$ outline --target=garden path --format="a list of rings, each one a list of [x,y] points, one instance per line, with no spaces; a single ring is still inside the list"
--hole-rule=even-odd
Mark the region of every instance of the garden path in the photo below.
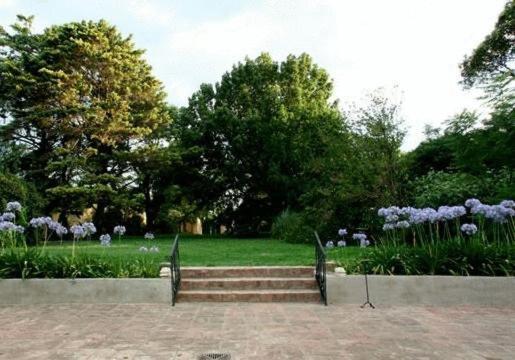
[[[463,306],[455,307],[422,307],[410,306],[360,309],[358,305],[332,305],[325,307],[318,304],[241,303],[221,304],[184,303],[174,307],[154,304],[120,305],[62,304],[58,305],[0,306],[0,359],[196,359],[199,354],[206,352],[229,352],[233,359],[368,359],[515,359],[515,307],[503,308]]]

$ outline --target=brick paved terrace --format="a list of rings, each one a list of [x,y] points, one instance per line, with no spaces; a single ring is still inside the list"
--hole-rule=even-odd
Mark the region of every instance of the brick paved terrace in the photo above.
[[[465,359],[515,359],[515,308],[459,306],[455,307],[424,307],[404,306],[362,310],[356,305],[335,305],[327,307],[316,304],[287,304],[271,303],[251,304],[185,303],[174,307],[152,304],[126,305],[44,305],[0,306],[0,359],[197,359],[199,354],[207,352],[229,352],[233,359]]]

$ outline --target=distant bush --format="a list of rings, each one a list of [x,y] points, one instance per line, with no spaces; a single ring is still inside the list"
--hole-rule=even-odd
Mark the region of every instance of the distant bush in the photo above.
[[[434,207],[444,204],[462,203],[467,199],[473,197],[478,198],[486,202],[497,202],[506,198],[510,198],[515,190],[514,172],[506,168],[495,172],[486,172],[480,176],[473,175],[468,173],[458,172],[431,171],[425,175],[418,178],[411,183],[413,191],[414,202],[416,206],[423,207],[429,206]]]
[[[293,212],[286,210],[279,215],[275,220],[272,227],[272,237],[283,240],[290,243],[309,243],[314,241],[313,229],[307,225],[302,213]]]
[[[11,201],[18,201],[23,204],[27,204],[27,217],[31,217],[40,213],[44,205],[44,199],[37,191],[33,184],[29,183],[17,176],[7,173],[0,173],[0,210],[4,210],[7,203]]]

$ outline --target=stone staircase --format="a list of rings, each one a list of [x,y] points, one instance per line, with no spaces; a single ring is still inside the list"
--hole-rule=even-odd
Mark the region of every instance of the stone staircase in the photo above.
[[[179,302],[320,302],[320,294],[314,276],[314,268],[301,266],[268,266],[264,267],[181,267],[181,285],[177,300]],[[162,270],[162,278],[170,275],[165,266]]]

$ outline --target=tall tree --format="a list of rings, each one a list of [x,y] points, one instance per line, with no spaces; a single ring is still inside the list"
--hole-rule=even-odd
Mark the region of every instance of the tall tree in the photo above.
[[[375,205],[396,204],[401,202],[401,185],[404,181],[401,160],[401,153],[400,149],[406,133],[400,113],[400,104],[389,99],[380,89],[369,95],[368,103],[349,114],[352,124],[353,130],[356,134],[355,142],[362,169],[370,181],[366,195]]]
[[[281,211],[289,207],[294,209],[300,206],[300,197],[304,191],[313,164],[321,157],[326,156],[328,139],[344,132],[341,116],[335,103],[331,102],[332,83],[327,73],[316,65],[308,55],[290,56],[282,63],[275,62],[268,54],[262,54],[254,60],[248,59],[236,65],[215,85],[204,84],[191,98],[189,104],[182,117],[183,129],[181,140],[184,148],[196,148],[200,150],[195,163],[211,186],[204,199],[214,199],[220,216],[227,225],[234,225],[236,230],[253,232],[268,229],[273,218]]]
[[[132,180],[126,173],[127,167],[123,154],[138,146],[142,139],[168,120],[161,82],[152,76],[150,67],[142,57],[144,51],[136,49],[130,37],[123,37],[116,28],[102,20],[97,22],[85,21],[49,27],[40,34],[34,34],[31,30],[32,18],[20,16],[10,32],[2,29],[0,35],[0,114],[7,122],[0,131],[1,140],[25,145],[24,160],[25,176],[35,182],[42,191],[46,190],[52,199],[49,210],[60,210],[63,215],[72,210],[81,210],[85,206],[94,206],[96,220],[102,228],[109,206],[124,204],[131,199],[122,199]]]
[[[477,86],[481,86],[485,91],[487,99],[497,107],[508,102],[512,108],[515,101],[515,8],[515,0],[509,0],[500,15],[494,29],[474,50],[471,55],[466,57],[461,66],[463,81],[466,87]]]

